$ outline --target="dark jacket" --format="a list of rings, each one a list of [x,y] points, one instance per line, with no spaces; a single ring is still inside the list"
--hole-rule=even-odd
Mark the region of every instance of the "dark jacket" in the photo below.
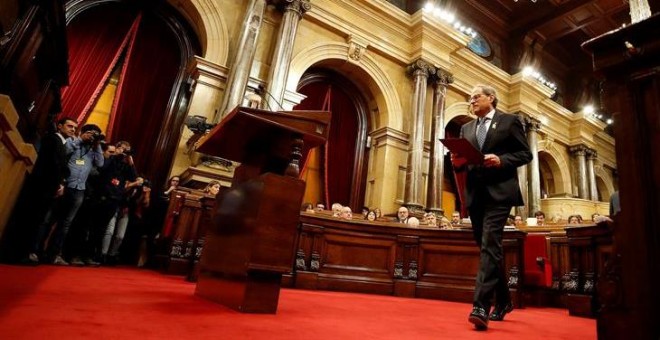
[[[56,133],[49,133],[41,139],[37,160],[33,169],[30,179],[34,188],[44,195],[49,196],[53,196],[58,189],[60,184],[63,184],[69,175],[69,170],[67,165],[68,159],[65,145]]]
[[[465,193],[467,207],[471,206],[474,201],[481,198],[476,196],[478,188],[485,188],[485,193],[489,195],[492,200],[503,205],[520,206],[524,204],[517,176],[517,167],[526,164],[533,159],[531,154],[522,122],[519,116],[505,113],[496,110],[487,133],[481,153],[486,154],[494,154],[500,157],[501,167],[497,168],[486,168],[480,165],[470,165],[466,166],[467,174]],[[465,138],[479,150],[476,138],[477,119],[463,125],[461,129],[461,137]]]

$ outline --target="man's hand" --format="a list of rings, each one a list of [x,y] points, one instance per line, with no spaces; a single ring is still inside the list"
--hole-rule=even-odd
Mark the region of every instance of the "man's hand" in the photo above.
[[[63,196],[64,192],[64,185],[60,184],[57,191],[56,190],[55,197],[59,197]]]
[[[450,153],[450,157],[452,164],[454,168],[460,168],[464,166],[467,162],[467,161],[464,157],[460,157],[460,155],[454,153]]]
[[[496,168],[501,166],[501,163],[500,159],[497,155],[493,154],[486,154],[484,157],[484,161],[483,163],[484,167],[496,167]]]

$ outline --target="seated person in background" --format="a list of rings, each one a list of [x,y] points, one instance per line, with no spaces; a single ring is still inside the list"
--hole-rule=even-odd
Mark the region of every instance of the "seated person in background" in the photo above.
[[[314,209],[312,204],[308,202],[304,203],[303,203],[301,207],[301,211],[302,211],[310,213],[314,213]]]
[[[461,223],[461,219],[460,212],[456,211],[455,210],[452,214],[451,223],[450,221],[451,225],[455,226],[459,226]]]
[[[570,215],[568,219],[568,224],[579,224],[581,223],[579,219],[578,215]]]
[[[373,210],[376,215],[376,220],[381,219],[382,215],[381,210],[378,208],[376,208]]]
[[[220,182],[215,180],[211,180],[208,184],[203,190],[203,192],[210,195],[215,196],[219,193],[221,186]]]
[[[514,216],[510,215],[509,216],[507,219],[505,226],[512,226],[516,225],[514,223]]]
[[[598,213],[594,213],[591,215],[591,219],[592,221],[597,223],[596,221],[598,220],[601,215]]]
[[[370,209],[368,207],[364,206],[362,208],[362,213],[361,211],[362,216],[366,219],[368,212],[369,214]]]
[[[342,210],[343,206],[341,204],[337,203],[333,203],[331,209],[333,213],[332,216],[335,217],[340,217]]]
[[[516,227],[520,227],[524,225],[523,221],[522,216],[518,215],[515,215],[514,218],[514,226]]]
[[[368,212],[365,218],[367,220],[372,222],[376,220],[376,214],[374,210],[372,210]]]
[[[400,223],[408,223],[409,212],[407,208],[405,207],[401,207],[398,209],[397,216],[397,222]]]
[[[428,212],[424,214],[424,219],[427,226],[432,227],[437,227],[437,218],[435,214],[431,212]]]
[[[343,219],[348,219],[348,220],[352,219],[352,211],[350,207],[346,206],[344,208],[343,206],[341,210],[340,217]]]
[[[320,212],[325,210],[325,205],[321,203],[317,203],[315,209],[316,212]]]
[[[415,218],[417,217],[412,216],[412,217],[407,218],[407,224],[411,227],[415,228],[419,227],[420,223],[419,219]]]
[[[534,214],[536,219],[537,219],[537,226],[541,226],[545,225],[545,216],[544,212],[540,211],[536,211]]]
[[[442,216],[440,222],[440,228],[443,229],[453,229],[450,223],[449,219],[448,219],[444,216]]]

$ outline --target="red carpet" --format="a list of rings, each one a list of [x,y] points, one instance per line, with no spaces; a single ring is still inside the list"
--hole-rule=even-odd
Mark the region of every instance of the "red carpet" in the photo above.
[[[595,320],[568,316],[567,310],[543,308],[530,308],[514,310],[504,322],[491,322],[488,332],[478,332],[466,321],[471,305],[441,301],[358,294],[284,289],[281,294],[278,313],[274,315],[242,314],[194,296],[194,284],[185,282],[181,277],[164,276],[155,272],[130,268],[67,268],[50,266],[28,267],[0,265],[0,339],[188,339],[203,338],[226,339],[416,339],[518,339],[596,339]]]

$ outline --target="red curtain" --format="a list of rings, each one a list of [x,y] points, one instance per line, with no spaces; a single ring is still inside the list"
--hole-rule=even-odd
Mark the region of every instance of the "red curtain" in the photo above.
[[[103,8],[91,9],[74,19],[67,28],[69,59],[69,86],[62,88],[62,108],[61,117],[69,117],[81,121],[94,104],[113,68],[126,36],[135,17],[136,13],[112,7],[103,6]]]
[[[332,116],[326,151],[323,156],[326,161],[323,165],[328,177],[325,196],[329,199],[325,206],[336,202],[346,205],[350,204],[352,176],[360,174],[354,174],[354,166],[356,142],[358,130],[358,113],[354,103],[346,92],[341,87],[332,86],[330,99]],[[294,109],[307,110],[322,110],[330,84],[326,82],[314,82],[303,87],[298,91],[308,97]]]
[[[156,153],[156,141],[161,131],[165,116],[173,89],[173,84],[175,80],[181,63],[179,49],[176,39],[173,34],[157,17],[144,13],[134,41],[127,57],[126,68],[118,88],[116,108],[112,114],[114,122],[111,137],[112,141],[126,140],[130,142],[136,152],[135,160],[137,169],[146,172],[147,176],[153,178],[156,172],[165,169],[151,169],[150,164],[151,159]]]

